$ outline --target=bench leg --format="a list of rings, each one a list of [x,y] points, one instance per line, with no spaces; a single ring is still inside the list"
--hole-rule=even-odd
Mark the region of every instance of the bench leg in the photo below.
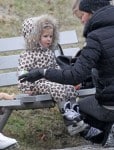
[[[9,109],[5,109],[5,110],[4,114],[0,115],[0,133],[2,131],[4,127],[8,120],[8,119],[10,116],[13,110]]]

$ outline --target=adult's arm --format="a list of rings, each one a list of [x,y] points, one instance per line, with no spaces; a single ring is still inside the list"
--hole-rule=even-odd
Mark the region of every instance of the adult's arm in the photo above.
[[[101,51],[100,44],[97,38],[96,39],[96,35],[90,34],[87,39],[86,41],[87,45],[82,49],[82,53],[81,54],[78,58],[77,60],[72,67],[68,70],[66,70],[48,69],[45,74],[45,78],[50,81],[59,83],[63,84],[67,84],[76,85],[83,82],[91,73],[91,69],[97,65],[98,63],[99,58],[101,54]]]

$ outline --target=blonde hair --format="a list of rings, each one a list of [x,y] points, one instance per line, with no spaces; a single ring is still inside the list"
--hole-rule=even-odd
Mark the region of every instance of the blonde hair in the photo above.
[[[49,15],[45,14],[47,15],[42,15],[38,17],[29,18],[24,21],[23,26],[23,34],[25,41],[26,47],[28,50],[32,50],[36,48],[37,48],[38,44],[38,43],[40,40],[41,35],[43,30],[44,29],[48,27],[49,27],[53,29],[53,41],[51,46],[49,47],[52,49],[57,45],[59,38],[58,24],[57,20],[53,17]]]
[[[72,8],[73,16],[79,9],[79,5],[81,0],[75,0],[72,6]]]

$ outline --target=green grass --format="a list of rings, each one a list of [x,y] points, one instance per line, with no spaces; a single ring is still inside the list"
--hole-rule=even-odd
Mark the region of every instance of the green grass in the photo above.
[[[8,121],[4,129],[4,133],[6,134],[6,132],[8,136],[15,137],[19,142],[21,146],[20,150],[25,150],[28,148],[39,150],[43,149],[46,150],[53,148],[59,148],[72,147],[81,144],[83,140],[81,138],[80,139],[78,135],[74,137],[69,136],[69,135],[67,132],[60,114],[56,106],[55,108],[39,110],[30,110],[18,111],[14,111]]]
[[[46,150],[54,148],[72,147],[78,145],[84,141],[78,136],[73,137],[69,136],[67,132],[60,114],[57,108],[57,107],[51,109],[33,110],[14,111],[8,121],[3,131],[6,135],[16,138],[19,142],[20,146],[21,144],[20,150]],[[59,21],[60,27],[60,31],[73,29],[77,32],[79,39],[79,46],[81,47],[83,43],[83,39],[81,36],[82,27],[77,19],[73,17],[72,12],[72,4],[73,0],[51,0],[50,4],[47,3],[47,0],[0,0],[0,36],[1,38],[6,37],[17,36],[21,35],[21,30],[22,26],[21,25],[23,20],[28,17],[36,16],[47,13],[52,15],[56,17]],[[17,93],[19,92],[17,88],[18,87],[8,87],[0,89],[1,92],[14,93],[18,94]]]

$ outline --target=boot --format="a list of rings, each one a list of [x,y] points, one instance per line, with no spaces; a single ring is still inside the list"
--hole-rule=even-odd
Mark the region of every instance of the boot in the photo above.
[[[74,135],[84,130],[87,126],[81,118],[81,116],[79,112],[77,112],[79,108],[77,104],[78,103],[76,103],[72,105],[70,101],[64,102],[62,100],[61,106],[59,107],[62,113],[63,118],[66,126],[67,126],[68,133],[71,135]]]
[[[18,145],[16,140],[15,139],[4,136],[1,132],[0,135],[0,150],[9,150],[7,149],[14,150],[14,149],[17,150],[18,149]]]
[[[108,133],[108,135],[106,141],[104,145],[105,148],[112,147],[114,147],[114,125],[113,123]]]
[[[80,137],[81,136],[85,139],[92,142],[93,143],[101,144],[104,138],[104,132],[96,128],[92,127],[89,125],[88,125],[85,130],[80,133]]]

